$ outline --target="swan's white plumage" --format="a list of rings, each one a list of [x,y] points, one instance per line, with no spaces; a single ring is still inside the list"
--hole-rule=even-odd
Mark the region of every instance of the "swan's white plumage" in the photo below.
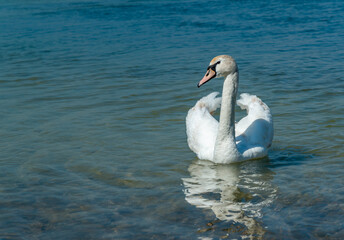
[[[189,110],[186,119],[186,129],[189,148],[196,153],[199,159],[211,160],[217,163],[228,163],[263,157],[267,155],[268,149],[271,145],[273,136],[273,125],[272,118],[269,107],[256,96],[245,93],[241,94],[240,99],[236,101],[236,95],[238,83],[238,69],[234,59],[229,56],[222,55],[215,58],[211,61],[206,74],[200,82],[198,86],[202,85],[206,82],[213,78],[225,76],[222,98],[217,97],[217,92],[212,93],[198,101],[194,107]],[[247,110],[247,115],[238,122],[234,124],[235,102],[243,109]],[[211,113],[221,106],[220,123],[213,117]]]
[[[221,99],[215,97],[220,93],[214,92],[199,100],[194,107],[190,109],[186,118],[187,133],[188,139],[188,144],[191,150],[197,154],[198,158],[203,159],[212,159],[214,151],[215,142],[217,134],[218,121],[210,114],[220,107]]]
[[[257,96],[244,93],[242,93],[236,104],[247,111],[247,116],[243,117],[240,121],[235,124],[235,131],[237,148],[242,157],[240,160],[245,160],[263,157],[267,154],[267,150],[271,144],[273,136],[273,127],[272,118],[269,107],[264,103]],[[218,121],[210,114],[220,107],[221,101],[221,97],[215,97],[220,93],[214,92],[199,100],[194,107],[189,110],[186,119],[186,125],[188,141],[188,144],[191,150],[196,153],[199,159],[213,160],[214,150],[218,127]]]
[[[263,157],[267,154],[267,150],[271,145],[273,137],[273,125],[272,118],[269,107],[256,96],[244,93],[240,95],[240,99],[236,102],[242,109],[246,109],[248,115],[243,118],[235,125],[236,135],[236,141],[238,150],[242,155],[243,160]]]

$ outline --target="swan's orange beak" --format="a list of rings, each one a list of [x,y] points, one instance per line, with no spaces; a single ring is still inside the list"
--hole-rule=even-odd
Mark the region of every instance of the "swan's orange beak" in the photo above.
[[[213,69],[209,68],[208,69],[205,75],[202,79],[198,84],[197,86],[199,87],[207,82],[213,78],[216,77],[216,73]]]

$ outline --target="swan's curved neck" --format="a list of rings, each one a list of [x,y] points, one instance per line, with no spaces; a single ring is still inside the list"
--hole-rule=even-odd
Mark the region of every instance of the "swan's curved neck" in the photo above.
[[[214,155],[214,162],[221,163],[228,163],[237,161],[240,157],[239,153],[236,146],[235,135],[235,108],[237,91],[238,83],[238,70],[233,73],[228,75],[225,79],[223,86],[222,99],[220,117],[218,132],[215,144]]]

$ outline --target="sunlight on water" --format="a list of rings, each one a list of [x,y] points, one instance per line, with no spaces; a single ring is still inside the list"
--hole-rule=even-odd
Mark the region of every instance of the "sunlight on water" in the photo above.
[[[279,1],[261,2],[188,0],[184,1],[72,1],[17,1],[0,2],[1,33],[0,38],[0,113],[0,159],[2,174],[0,178],[0,239],[7,239],[301,239],[344,239],[344,219],[343,196],[344,92],[343,70],[344,44],[344,4],[339,1],[302,2],[294,1]],[[218,165],[199,160],[187,146],[185,128],[185,118],[188,110],[202,97],[214,91],[221,91],[222,80],[215,80],[199,89],[195,86],[203,75],[211,59],[220,54],[228,54],[236,58],[240,71],[239,94],[246,92],[259,96],[271,109],[274,120],[275,134],[272,147],[267,158],[230,165]],[[236,121],[246,114],[237,108]]]
[[[185,198],[187,202],[199,208],[209,209],[215,214],[216,218],[222,221],[233,222],[243,225],[246,229],[241,233],[251,237],[262,237],[266,231],[257,220],[262,217],[262,209],[270,205],[276,197],[277,187],[272,185],[271,181],[273,177],[273,172],[270,172],[270,177],[266,176],[269,174],[258,171],[264,171],[264,167],[258,166],[256,161],[255,164],[243,165],[234,164],[226,165],[215,165],[209,162],[199,161],[189,166],[189,170],[191,178],[183,178]]]

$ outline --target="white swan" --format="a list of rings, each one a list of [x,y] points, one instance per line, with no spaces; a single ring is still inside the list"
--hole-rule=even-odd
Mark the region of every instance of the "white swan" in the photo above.
[[[245,93],[240,95],[241,98],[236,102],[242,109],[246,109],[247,115],[235,124],[235,107],[238,84],[238,68],[236,62],[232,57],[225,55],[221,55],[212,59],[205,75],[198,85],[199,87],[214,78],[221,77],[225,78],[223,86],[222,98],[216,98],[218,93],[212,93],[198,101],[194,107],[189,110],[186,119],[186,128],[188,144],[191,150],[196,153],[199,159],[211,160],[216,163],[229,163],[264,157],[267,153],[268,149],[271,145],[273,137],[273,122],[269,107],[256,96]],[[210,114],[221,105],[220,118],[219,122]]]

